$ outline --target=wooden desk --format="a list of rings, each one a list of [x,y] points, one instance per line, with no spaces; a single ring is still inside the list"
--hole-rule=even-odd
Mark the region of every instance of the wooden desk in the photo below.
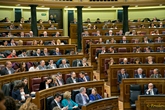
[[[11,32],[11,34],[15,34],[16,35],[22,33],[20,32],[28,33],[32,30],[28,29],[26,29],[20,30],[19,29],[17,30],[18,29],[13,30],[2,29],[1,28],[0,33],[6,33]],[[52,34],[56,34],[56,32],[58,32],[62,35],[60,36],[63,36],[63,29],[58,29],[54,30],[38,30],[38,35],[39,37],[41,33],[42,35],[44,31],[47,31],[48,36],[52,36]]]
[[[142,87],[146,84],[153,83],[158,90],[159,92],[159,94],[165,94],[165,78],[161,78],[157,79],[153,78],[155,79],[148,78],[144,79],[138,79],[140,78],[136,79],[132,78],[133,79],[126,79],[122,80],[122,83],[120,85],[120,95],[119,100],[123,105],[122,104],[123,108],[122,110],[131,110],[130,103],[130,90],[129,92],[130,88],[130,85],[133,84],[137,84],[141,85],[142,89],[142,93],[144,94],[144,87]],[[142,109],[145,110],[147,109]],[[157,110],[159,109],[154,109]]]
[[[40,62],[41,60],[48,61],[49,59],[53,59],[55,62],[60,59],[62,58],[66,58],[69,62],[72,67],[72,64],[73,60],[80,59],[84,58],[83,57],[83,55],[65,55],[55,56],[52,55],[48,56],[44,57],[46,56],[34,57],[19,58],[6,58],[0,59],[0,64],[4,65],[6,61],[11,61],[12,63],[17,62]]]
[[[82,110],[118,110],[119,109],[118,106],[118,98],[116,97],[114,98],[106,98],[102,99],[92,102],[89,103],[84,106],[82,106]]]
[[[133,48],[137,46],[140,46],[142,50],[146,47],[150,46],[154,52],[158,49],[156,48],[162,46],[160,45],[165,46],[165,43],[157,43],[143,44],[145,43],[138,44],[134,44],[130,43],[128,44],[94,44],[90,45],[90,50],[89,48],[90,54],[90,56],[89,56],[91,60],[91,64],[95,66],[93,67],[96,68],[97,67],[95,57],[96,53],[96,49],[99,48],[101,49],[103,46],[106,48],[106,52],[112,45],[115,49],[116,47],[116,51],[118,48],[123,48],[123,47],[127,49],[128,54],[132,54],[128,52],[133,52]],[[119,53],[122,54],[126,54],[124,53]],[[106,58],[110,58],[110,54],[109,57]],[[105,57],[104,58],[105,60]]]
[[[111,40],[111,38],[114,38],[116,41],[116,43],[120,43],[120,41],[122,38],[122,36],[99,36],[101,37],[95,36],[90,36],[86,37],[82,37],[82,47],[83,53],[87,54],[86,53],[85,48],[86,50],[85,46],[86,47],[87,40],[88,41],[92,40],[94,45],[95,43],[96,45],[96,42],[100,39],[98,38],[102,38],[103,42],[106,43],[106,40]],[[142,42],[144,38],[144,36],[126,36],[126,37],[129,42],[129,43],[133,43],[132,40],[133,39],[139,39],[139,42]],[[158,39],[158,35],[148,35],[147,37],[153,41],[154,42],[157,37]],[[164,37],[163,41],[165,42],[165,37],[164,39],[165,35],[160,35],[163,39]]]
[[[5,47],[0,47],[0,51],[2,52],[8,50],[13,50],[13,49],[17,51],[22,51],[23,49],[28,50],[34,50],[41,49],[41,50],[45,48],[47,48],[49,50],[54,50],[55,48],[59,48],[60,52],[63,54],[67,53],[66,52],[66,50],[70,50],[74,49],[76,52],[76,45],[57,45],[53,46],[48,45],[44,46],[8,46],[4,48]]]
[[[31,79],[34,78],[38,77],[38,78],[43,77],[47,76],[45,77],[51,76],[59,72],[61,73],[64,80],[65,82],[66,80],[66,75],[71,73],[73,71],[77,74],[77,78],[79,73],[79,72],[83,71],[87,73],[91,80],[93,80],[93,67],[91,66],[89,67],[76,67],[64,68],[66,69],[62,68],[52,69],[39,71],[23,72],[13,74],[9,75],[0,76],[0,89],[2,89],[3,84],[8,83],[10,83],[16,80],[22,80],[22,78],[27,78],[28,80],[28,84],[30,91],[31,89]]]
[[[146,77],[149,78],[151,74],[150,71],[151,70],[155,69],[156,68],[160,70],[160,75],[161,73],[162,77],[164,77],[165,65],[163,64],[152,64],[154,65],[142,64],[138,65],[134,64],[129,64],[127,65],[111,65],[108,72],[108,81],[107,85],[109,85],[111,87],[110,92],[111,95],[114,96],[119,95],[118,86],[117,77],[119,69],[120,71],[123,68],[127,70],[125,71],[129,74],[129,78],[134,78],[135,70],[139,69],[137,68],[141,68],[143,69],[143,73],[146,74]]]
[[[20,26],[18,25],[22,23],[19,23],[0,23],[0,28],[6,28],[10,26],[11,24],[15,24],[13,25],[17,27]],[[31,24],[29,23],[23,23],[22,24],[25,29],[31,29]],[[50,24],[46,23],[42,23],[43,26],[47,29],[50,27]],[[52,23],[54,26],[58,28],[58,23]],[[37,27],[38,26],[42,25],[39,23],[37,23]]]
[[[98,91],[98,92],[103,98],[104,94],[104,81],[91,81],[87,82],[72,84],[68,84],[63,86],[53,87],[48,89],[42,90],[38,92],[36,92],[36,94],[35,99],[32,100],[33,104],[34,102],[40,110],[46,110],[45,106],[46,102],[45,104],[45,99],[50,96],[54,96],[55,93],[59,92],[63,93],[61,92],[76,90],[74,89],[79,89],[80,87],[91,88],[96,87]]]
[[[158,95],[152,95],[154,96],[150,95],[149,96],[147,95],[140,95],[138,96],[138,100],[136,102],[136,110],[165,110],[165,95],[160,95],[162,94]]]
[[[55,40],[56,43],[57,39],[61,39],[59,40],[64,41],[68,44],[70,44],[69,41],[69,37],[67,36],[61,36],[59,37],[27,37],[23,38],[17,37],[13,37],[13,39],[17,42],[20,40],[22,40],[25,46],[25,43],[27,46],[27,42],[31,41],[32,43],[33,41],[34,40],[38,40],[36,41],[42,40],[43,42],[47,41],[52,42],[50,41]],[[9,41],[11,38],[5,37],[0,37],[0,41],[7,40]]]
[[[58,32],[62,35],[60,36],[63,36],[63,29],[58,29],[54,30],[38,30],[38,35],[39,37],[41,33],[42,35],[44,31],[47,31],[48,36],[52,36],[52,34],[56,34],[56,32]]]

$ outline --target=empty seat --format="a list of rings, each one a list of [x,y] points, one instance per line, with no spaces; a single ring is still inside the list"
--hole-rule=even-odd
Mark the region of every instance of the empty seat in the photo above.
[[[43,76],[42,78],[41,76],[41,81],[45,81],[48,77],[47,76]]]
[[[118,53],[126,53],[127,52],[127,48],[123,47],[125,48],[118,48]]]
[[[87,88],[86,91],[87,95],[89,96],[92,92],[92,88]]]
[[[81,91],[78,89],[74,90],[72,90],[71,93],[71,98],[74,102],[75,100],[76,95]]]
[[[136,106],[135,102],[138,98],[138,95],[141,95],[141,86],[139,85],[134,84],[130,85],[130,102],[131,108],[136,108]]]
[[[54,99],[54,97],[52,96],[48,97],[46,99],[46,110],[52,110],[51,107],[51,103]]]
[[[32,78],[31,81],[31,90],[35,92],[39,91],[39,87],[41,82],[41,78]]]

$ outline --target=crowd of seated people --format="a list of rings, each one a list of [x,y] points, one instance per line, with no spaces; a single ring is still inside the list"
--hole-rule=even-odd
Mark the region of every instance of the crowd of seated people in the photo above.
[[[11,50],[1,51],[0,54],[1,58],[15,58],[19,57],[22,58],[32,56],[44,56],[55,55],[53,56],[66,55],[64,54],[69,55],[77,55],[77,51],[76,53],[72,48],[71,50],[67,50],[65,53],[61,53],[59,48],[57,48],[49,50],[45,47],[42,51],[42,49],[31,50],[27,50],[23,49],[22,52],[20,49],[19,51],[13,50],[9,51]]]
[[[124,68],[120,69],[122,70],[119,70],[117,78],[119,85],[121,83],[122,79],[131,78],[129,76],[129,72],[128,74]],[[135,73],[134,76],[134,78],[147,78],[146,75],[142,68],[138,68]],[[152,70],[150,76],[148,78],[163,78],[159,70],[159,69],[156,68]]]
[[[96,88],[92,88],[91,93],[89,94],[86,93],[86,89],[85,87],[81,87],[79,90],[79,94],[78,92],[75,97],[72,97],[72,93],[68,91],[64,92],[63,94],[59,93],[57,93],[54,95],[54,99],[51,102],[50,106],[50,110],[55,110],[52,108],[58,107],[56,108],[61,108],[58,110],[80,110],[82,106],[93,101],[98,100],[103,98],[97,93],[97,89]]]
[[[0,75],[5,75],[12,74],[20,72],[33,71],[45,70],[50,69],[63,68],[67,68],[71,67],[68,60],[64,58],[62,59],[57,60],[57,62],[53,62],[55,61],[52,59],[50,59],[46,62],[43,60],[40,61],[40,63],[36,62],[25,62],[16,63],[16,62],[12,64],[10,61],[6,61],[5,67],[2,67],[0,71],[1,73]],[[87,62],[86,58],[81,59],[83,60],[79,59],[78,59],[72,62],[72,66],[75,67],[84,67],[89,66]],[[30,66],[28,66],[29,64],[30,63]],[[84,77],[83,75],[80,76]],[[88,77],[87,80],[89,80]]]

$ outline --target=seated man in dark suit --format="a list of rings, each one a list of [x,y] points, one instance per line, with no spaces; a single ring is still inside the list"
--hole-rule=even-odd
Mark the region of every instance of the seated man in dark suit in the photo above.
[[[128,42],[130,41],[126,40],[126,36],[124,36],[123,36],[121,41],[120,39],[120,43],[127,44],[125,43],[130,43]]]
[[[44,48],[44,50],[41,54],[42,56],[46,56],[50,55],[47,48]]]
[[[54,96],[54,101],[53,99],[50,105],[50,110],[53,110],[54,107],[57,107],[61,109],[59,110],[68,110],[68,107],[62,107],[61,103],[60,102],[62,98],[62,96],[58,93],[57,92]]]
[[[62,55],[59,50],[59,48],[56,48],[55,53],[54,51],[53,55]]]
[[[40,49],[37,49],[36,53],[35,51],[33,52],[32,56],[42,56],[41,51]]]
[[[93,35],[95,36],[101,36],[99,29],[96,33],[96,34]]]
[[[151,83],[148,84],[148,89],[145,90],[145,94],[148,95],[152,95],[159,94],[158,91],[158,89],[157,88],[153,88],[153,84]]]
[[[61,73],[57,73],[56,77],[57,85],[60,86],[64,85],[64,82],[62,78],[62,74]]]
[[[2,75],[6,75],[15,73],[15,71],[12,67],[12,63],[10,61],[6,61],[6,62],[5,66],[7,66],[0,71],[1,75],[0,73],[1,77]]]
[[[77,94],[75,100],[79,107],[81,108],[81,107],[89,102],[89,98],[87,94],[86,93],[86,88],[85,87],[81,87],[80,89],[80,93]]]
[[[113,36],[114,35],[112,30],[108,30],[110,31],[107,33],[106,32],[106,36]]]
[[[112,46],[108,49],[108,53],[117,53],[117,51],[113,49],[115,48]]]
[[[123,62],[119,63],[122,64],[129,64],[128,60],[129,59],[125,58],[124,57]]]
[[[73,67],[82,67],[80,66],[85,67],[90,65],[87,63],[87,59],[84,57],[82,60],[78,59],[74,61],[73,62]]]
[[[94,22],[97,24],[101,23],[99,18],[96,18],[98,19]]]
[[[101,50],[97,51],[95,57],[95,59],[97,59],[99,54],[103,54],[106,53],[105,47],[102,47]]]
[[[150,43],[153,42],[149,39],[148,38],[148,37],[144,37],[144,38],[143,42],[146,43]]]
[[[147,75],[143,74],[143,69],[142,68],[138,68],[137,71],[137,72],[134,76],[134,78],[146,78],[146,76]]]
[[[63,57],[62,62],[59,66],[59,68],[69,68],[70,66],[69,62],[68,64],[65,58],[64,59]]]
[[[119,85],[121,83],[122,79],[129,78],[129,74],[125,72],[127,71],[125,69],[121,69],[119,74],[118,74],[117,78]]]
[[[162,37],[159,36],[155,42],[156,43],[162,43],[163,42]]]
[[[78,78],[76,77],[76,73],[75,72],[71,72],[71,77],[67,78],[66,83],[68,84],[72,83],[76,83],[79,82]]]
[[[157,52],[165,52],[165,50],[163,46],[159,46],[161,47],[158,49],[157,48]]]
[[[162,78],[162,75],[160,74],[158,69],[156,67],[153,71],[153,74],[151,74],[150,78]]]
[[[82,71],[79,73],[80,79],[79,77],[79,82],[85,82],[90,81],[90,80],[89,76],[85,75],[85,73],[86,72]]]

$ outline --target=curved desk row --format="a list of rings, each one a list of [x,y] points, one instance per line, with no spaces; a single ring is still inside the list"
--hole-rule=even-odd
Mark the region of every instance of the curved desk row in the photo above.
[[[96,87],[98,91],[98,92],[103,98],[104,94],[104,81],[91,81],[87,82],[73,84],[69,84],[61,86],[51,88],[47,89],[37,92],[36,93],[36,97],[31,101],[36,104],[40,110],[46,110],[46,101],[45,101],[47,97],[51,96],[55,96],[53,95],[58,92],[62,93],[66,91],[70,91],[81,88],[81,87],[90,88]]]
[[[82,106],[82,110],[118,110],[118,97],[113,97],[111,98],[105,98],[92,102],[89,103],[84,106]]]

